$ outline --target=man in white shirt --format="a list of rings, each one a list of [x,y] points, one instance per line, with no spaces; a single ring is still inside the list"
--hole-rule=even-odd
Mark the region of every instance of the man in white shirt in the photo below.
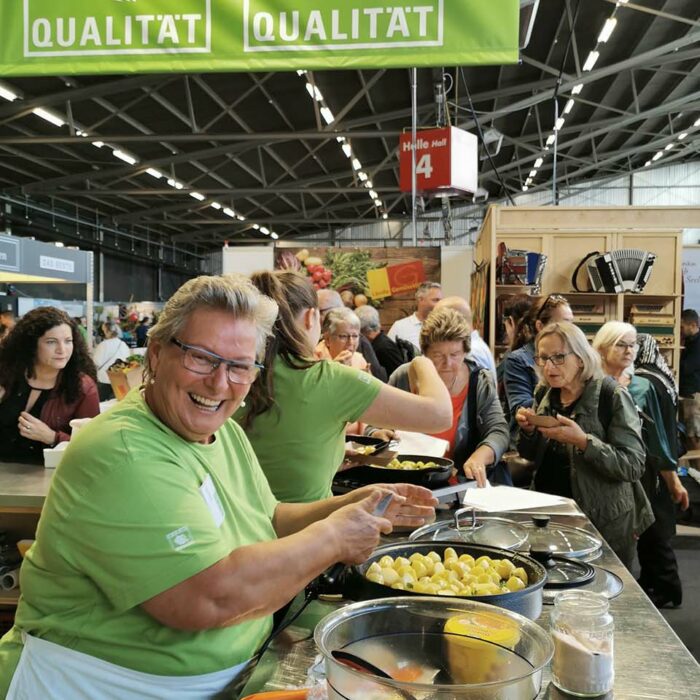
[[[470,341],[470,352],[468,356],[478,366],[491,370],[495,379],[496,377],[496,370],[494,358],[489,347],[476,330],[472,329]],[[451,296],[443,299],[437,303],[436,308],[451,308],[457,311],[465,317],[471,327],[473,318],[471,309],[468,303],[464,298],[457,296]]]
[[[420,353],[419,337],[423,322],[442,298],[442,289],[440,284],[435,282],[424,282],[418,288],[415,295],[417,306],[415,313],[405,318],[395,321],[387,335],[393,342],[399,337],[412,343]]]

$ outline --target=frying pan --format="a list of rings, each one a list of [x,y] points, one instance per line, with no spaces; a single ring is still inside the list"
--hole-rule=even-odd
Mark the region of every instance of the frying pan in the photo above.
[[[416,462],[421,461],[426,462],[431,461],[437,464],[436,467],[414,470],[409,470],[385,468],[368,465],[360,465],[342,471],[342,477],[354,480],[362,484],[379,483],[408,483],[420,485],[432,488],[446,483],[451,475],[454,462],[446,458],[440,458],[423,455],[400,454],[395,458],[401,461],[409,460]],[[370,460],[371,456],[365,458]]]

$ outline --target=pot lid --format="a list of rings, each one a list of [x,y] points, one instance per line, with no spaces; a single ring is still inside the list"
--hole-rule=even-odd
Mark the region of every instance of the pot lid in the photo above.
[[[552,556],[547,552],[539,552],[531,551],[531,556],[543,564],[547,572],[547,579],[544,588],[561,590],[580,586],[592,581],[595,576],[595,570],[591,565],[584,562],[559,556]]]
[[[473,508],[464,508],[456,511],[452,520],[432,523],[415,530],[410,536],[410,541],[446,541],[471,543],[485,545],[511,550],[523,548],[528,536],[528,531],[519,523],[505,519],[492,517],[477,517]]]
[[[582,590],[601,593],[609,599],[617,597],[622,591],[624,586],[622,580],[619,576],[608,570],[598,566],[592,566],[595,575],[591,581],[583,584],[579,589]],[[558,593],[562,592],[562,588],[550,588],[546,585],[543,591],[543,602],[547,604],[553,604],[555,598]]]
[[[540,552],[548,552],[552,555],[562,555],[570,558],[589,559],[597,557],[602,552],[602,544],[601,540],[582,529],[551,522],[549,516],[543,515],[534,515],[531,523],[522,523],[528,535],[530,550]]]

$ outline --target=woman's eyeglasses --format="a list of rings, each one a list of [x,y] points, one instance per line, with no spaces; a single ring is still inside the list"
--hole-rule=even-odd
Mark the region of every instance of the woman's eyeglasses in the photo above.
[[[568,304],[568,300],[564,296],[557,294],[550,294],[545,300],[540,307],[537,313],[536,319],[539,321],[545,309],[551,308],[555,308],[564,304]]]
[[[534,358],[536,364],[541,367],[544,367],[549,360],[553,365],[558,366],[563,365],[568,355],[574,354],[572,351],[564,353],[556,353],[552,355],[548,356],[544,355],[535,355]]]
[[[232,383],[246,385],[254,382],[264,365],[256,362],[251,364],[236,360],[228,360],[216,354],[201,348],[183,343],[173,337],[170,341],[182,351],[182,364],[187,370],[200,375],[212,375],[223,364],[226,368],[227,380]]]
[[[625,351],[628,349],[638,349],[638,342],[628,343],[623,341],[619,341],[614,344],[614,348]]]
[[[333,336],[341,342],[344,343],[348,342],[348,340],[356,341],[359,340],[359,334],[334,334]]]

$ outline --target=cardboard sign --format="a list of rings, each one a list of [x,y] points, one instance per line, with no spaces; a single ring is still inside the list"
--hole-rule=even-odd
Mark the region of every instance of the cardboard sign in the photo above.
[[[389,266],[382,268],[368,271],[367,277],[371,295],[373,299],[380,299],[404,292],[416,289],[426,280],[425,270],[422,261],[418,260]]]
[[[453,126],[419,131],[416,137],[416,191],[420,193],[439,193],[440,190],[451,191],[455,190],[473,193],[477,190],[478,162],[477,136]],[[412,189],[412,134],[408,132],[399,137],[400,190],[409,193]]]

